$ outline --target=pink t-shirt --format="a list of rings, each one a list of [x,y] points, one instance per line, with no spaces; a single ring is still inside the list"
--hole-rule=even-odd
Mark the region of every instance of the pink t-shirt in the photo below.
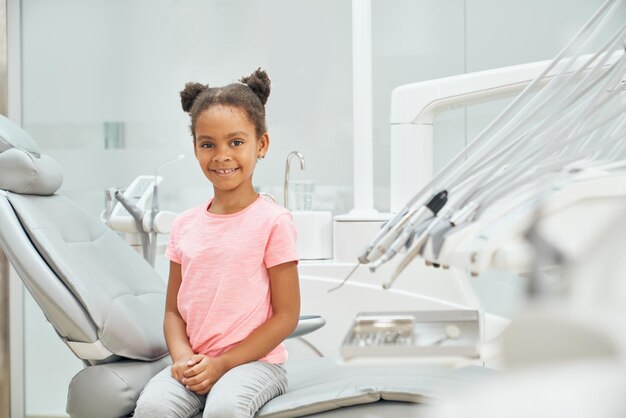
[[[234,214],[213,214],[206,211],[210,202],[183,212],[174,222],[165,255],[172,261],[181,264],[182,280],[177,299],[178,309],[186,325],[186,329],[193,351],[212,357],[220,355],[242,340],[272,316],[268,268],[287,262],[298,261],[296,246],[296,229],[289,211],[260,196],[250,206]],[[284,363],[288,357],[285,347],[282,343],[261,360],[271,363]]]

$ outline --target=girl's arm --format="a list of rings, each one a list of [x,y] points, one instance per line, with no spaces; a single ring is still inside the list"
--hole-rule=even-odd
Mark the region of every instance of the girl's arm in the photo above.
[[[296,262],[287,262],[268,269],[270,281],[271,297],[273,316],[269,319],[233,348],[219,357],[228,370],[239,365],[262,358],[275,348],[287,337],[291,334],[298,324],[300,312],[300,297],[298,271]]]
[[[177,296],[182,280],[181,268],[180,264],[170,261],[170,266],[167,290],[164,323],[164,331],[167,347],[173,362],[172,371],[172,376],[177,380],[181,381],[183,377],[182,373],[187,367],[188,362],[194,354],[191,347],[186,331],[186,325],[179,312],[177,305]]]
[[[273,316],[256,329],[247,337],[224,354],[214,358],[210,358],[203,356],[193,356],[198,363],[185,372],[186,378],[182,381],[189,389],[201,394],[207,393],[211,386],[227,371],[239,365],[260,359],[270,352],[292,333],[298,323],[300,312],[300,297],[298,271],[296,262],[287,262],[268,269],[270,281],[271,299]]]

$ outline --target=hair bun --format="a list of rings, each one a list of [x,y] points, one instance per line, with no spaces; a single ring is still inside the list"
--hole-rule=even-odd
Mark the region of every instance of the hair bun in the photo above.
[[[260,68],[259,68],[250,75],[251,76],[241,78],[240,81],[248,86],[259,98],[262,104],[265,105],[267,101],[270,94],[270,89],[271,81],[268,76],[267,73]]]
[[[194,83],[190,82],[185,84],[185,88],[180,92],[181,102],[182,107],[185,112],[189,112],[199,94],[208,89],[208,85],[204,85],[199,83]]]

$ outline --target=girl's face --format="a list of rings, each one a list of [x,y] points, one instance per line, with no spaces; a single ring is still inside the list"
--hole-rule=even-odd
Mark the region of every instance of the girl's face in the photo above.
[[[216,195],[220,192],[254,192],[252,184],[252,176],[258,157],[266,155],[269,144],[269,138],[267,132],[257,139],[254,125],[247,118],[244,112],[238,108],[218,105],[210,107],[199,115],[195,125],[195,134],[196,138],[194,151],[197,159],[206,177],[210,180],[214,187]]]

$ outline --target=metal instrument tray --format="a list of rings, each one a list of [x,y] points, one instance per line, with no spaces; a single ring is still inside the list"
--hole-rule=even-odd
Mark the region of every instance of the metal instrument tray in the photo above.
[[[346,360],[358,357],[412,356],[461,356],[473,358],[478,357],[478,344],[480,340],[480,329],[479,312],[475,310],[456,310],[454,311],[421,311],[399,312],[366,312],[357,314],[355,319],[341,346],[341,355]]]

